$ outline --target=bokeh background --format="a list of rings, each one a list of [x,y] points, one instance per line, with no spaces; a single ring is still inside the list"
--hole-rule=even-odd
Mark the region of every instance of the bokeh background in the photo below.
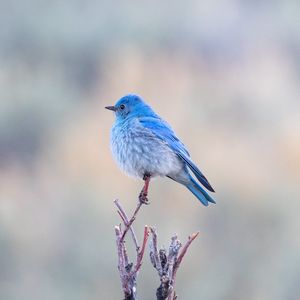
[[[133,210],[143,182],[124,176],[114,163],[109,150],[109,132],[115,117],[103,107],[114,104],[123,94],[131,92],[140,94],[170,123],[189,149],[192,156],[216,189],[216,205],[205,208],[184,188],[167,179],[154,180],[150,192],[151,205],[144,208],[136,221],[136,229],[140,239],[144,224],[156,226],[159,234],[159,244],[167,246],[172,234],[177,233],[184,243],[190,233],[200,230],[200,236],[191,247],[177,276],[177,291],[181,299],[234,300],[299,299],[300,295],[300,200],[300,2],[295,0],[261,1],[240,0],[178,1],[35,1],[1,0],[0,6],[0,300],[73,300],[122,299],[117,267],[114,228],[119,220],[112,200],[119,197],[127,211]],[[138,280],[140,299],[154,299],[159,281],[147,257]]]

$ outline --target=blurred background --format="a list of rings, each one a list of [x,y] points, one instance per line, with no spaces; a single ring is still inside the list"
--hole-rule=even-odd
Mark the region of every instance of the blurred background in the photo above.
[[[167,179],[153,180],[150,189],[151,205],[144,207],[134,225],[140,239],[145,224],[157,226],[160,245],[168,245],[172,234],[177,233],[183,243],[190,233],[200,230],[200,236],[191,247],[178,274],[176,289],[180,299],[232,300],[300,299],[300,217],[300,39],[299,30],[300,4],[297,0],[277,1],[223,0],[197,1],[119,1],[34,1],[1,0],[0,6],[0,294],[2,300],[73,300],[122,299],[115,246],[114,225],[120,222],[112,201],[118,197],[128,212],[134,209],[143,182],[124,176],[114,162],[109,151],[109,133],[115,117],[103,107],[113,104],[126,93],[133,92],[141,95],[168,121],[187,146],[194,160],[216,189],[216,204],[205,208],[183,187]],[[154,299],[159,280],[146,256],[138,282],[140,299]]]

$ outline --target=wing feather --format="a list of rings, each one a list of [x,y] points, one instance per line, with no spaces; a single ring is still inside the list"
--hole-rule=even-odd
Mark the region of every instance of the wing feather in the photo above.
[[[177,154],[179,158],[185,162],[189,168],[194,174],[199,181],[205,187],[210,191],[214,193],[214,190],[206,178],[196,165],[192,161],[188,152],[184,145],[176,136],[173,130],[167,122],[162,119],[158,116],[152,117],[140,117],[139,120],[142,126],[148,129],[156,136],[167,143],[170,148]]]

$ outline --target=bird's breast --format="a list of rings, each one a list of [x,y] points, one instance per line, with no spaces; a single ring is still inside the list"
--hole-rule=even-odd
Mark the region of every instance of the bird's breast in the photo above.
[[[167,143],[157,137],[148,129],[141,126],[138,121],[132,121],[121,125],[117,123],[113,126],[111,134],[111,147],[113,155],[118,164],[123,171],[132,176],[142,178],[145,173],[149,173],[153,176],[164,176],[169,174],[178,172],[182,167],[182,162],[177,156],[169,147]]]

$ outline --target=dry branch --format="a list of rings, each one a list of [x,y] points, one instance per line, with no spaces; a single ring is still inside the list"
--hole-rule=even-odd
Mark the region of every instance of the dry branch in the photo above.
[[[142,243],[140,247],[132,225],[143,203],[139,201],[131,218],[129,219],[125,211],[118,200],[114,200],[118,213],[123,222],[123,226],[120,224],[115,227],[118,261],[118,268],[125,300],[137,300],[137,277],[141,267],[149,235],[151,232],[150,255],[150,259],[152,264],[157,271],[160,279],[160,285],[156,292],[157,300],[176,300],[177,296],[174,289],[175,281],[177,272],[181,264],[182,260],[191,244],[199,234],[198,232],[191,235],[186,243],[183,247],[176,234],[171,238],[171,242],[167,252],[165,248],[158,249],[157,242],[157,234],[155,228],[145,226]],[[135,264],[129,260],[127,250],[124,242],[128,232],[130,230],[133,243],[135,244],[136,254]]]
[[[118,200],[115,200],[114,202],[118,209],[118,213],[123,221],[124,227],[123,231],[121,224],[115,227],[115,231],[117,239],[116,241],[117,245],[118,259],[118,268],[125,300],[137,300],[137,279],[138,273],[141,267],[144,254],[147,242],[149,235],[149,230],[148,226],[145,226],[144,231],[143,242],[140,250],[136,236],[132,227],[132,225],[143,203],[139,202],[130,220]],[[129,260],[125,244],[125,240],[126,234],[130,230],[133,242],[135,246],[136,250],[136,261],[134,266]]]
[[[167,253],[166,249],[162,248],[158,251],[157,240],[157,234],[155,228],[150,228],[151,233],[152,237],[150,245],[150,259],[154,267],[157,271],[160,278],[161,283],[159,287],[156,292],[157,300],[173,300],[177,299],[177,297],[174,289],[176,274],[181,264],[182,260],[186,253],[189,247],[196,237],[198,236],[199,232],[195,233],[191,235],[186,243],[183,247],[180,241],[178,239],[176,234],[171,238],[171,242]]]

